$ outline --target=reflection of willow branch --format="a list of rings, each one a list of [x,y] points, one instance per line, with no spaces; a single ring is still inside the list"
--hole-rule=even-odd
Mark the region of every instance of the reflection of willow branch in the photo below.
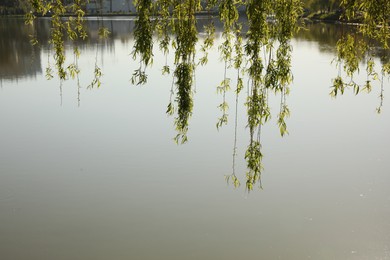
[[[49,46],[47,61],[48,64],[45,70],[45,76],[47,80],[49,80],[53,78],[54,77],[53,75],[53,71],[51,67],[50,60],[50,56],[51,56],[50,52],[50,48]]]
[[[64,25],[61,19],[61,15],[65,14],[65,9],[61,2],[58,1],[53,5],[54,13],[52,17],[52,26],[53,26],[51,43],[53,44],[55,53],[54,55],[55,63],[58,75],[61,80],[66,79],[66,72],[63,66],[65,61],[64,35]]]
[[[175,79],[175,75],[172,75],[172,82],[170,91],[169,104],[168,104],[166,113],[170,116],[172,116],[175,112],[175,108],[173,102],[174,91]]]
[[[196,94],[197,90],[196,74],[195,58],[195,54],[194,56],[193,54],[192,63],[194,67],[193,76],[192,74],[193,80],[193,93]]]
[[[377,113],[380,114],[383,106],[384,96],[384,73],[382,70],[381,79],[381,89],[379,97],[380,99],[380,103],[378,107],[376,109]]]
[[[94,77],[92,81],[88,87],[86,88],[93,88],[96,86],[99,88],[101,86],[101,82],[100,79],[102,75],[102,73],[101,69],[98,65],[98,61],[99,45],[100,41],[108,38],[110,32],[107,28],[103,27],[101,27],[101,24],[103,24],[103,18],[101,14],[98,21],[99,28],[98,31],[99,40],[96,43],[95,65],[94,70]],[[102,8],[100,12],[101,13],[102,13]]]
[[[280,107],[280,111],[278,117],[278,124],[281,136],[283,136],[286,134],[288,134],[287,127],[285,120],[286,118],[290,116],[290,112],[288,107],[286,103],[286,91],[287,90],[283,89],[281,95]]]
[[[261,151],[261,135],[262,125],[260,124],[258,128],[257,137],[257,142],[259,145],[257,152],[259,154],[258,156],[260,161],[259,166],[260,167],[259,174],[258,176],[254,176],[254,180],[255,182],[258,181],[259,183],[259,188],[262,189],[263,189],[261,178],[261,174],[263,169],[262,162],[263,155]],[[248,187],[248,191],[250,190]],[[253,186],[253,183],[252,184]]]
[[[33,66],[34,64],[34,62],[36,58],[36,50],[35,46],[37,46],[39,49],[41,46],[40,47],[37,40],[35,43],[33,39],[31,39],[30,42],[32,46],[31,51],[30,62],[30,66]],[[36,39],[36,32],[34,36],[30,36]]]
[[[234,142],[233,146],[232,163],[232,174],[224,177],[229,184],[230,178],[235,188],[239,187],[240,186],[240,182],[236,175],[236,168],[237,148],[237,136],[238,116],[238,108],[239,94],[243,87],[242,84],[242,80],[240,74],[240,68],[238,68],[237,71],[237,87],[235,93],[235,109],[234,130]]]
[[[226,101],[226,93],[230,88],[230,78],[227,78],[227,62],[225,59],[224,74],[224,78],[223,80],[217,88],[217,92],[223,96],[222,102],[218,107],[222,113],[221,117],[218,120],[216,126],[218,130],[222,125],[226,125],[228,121],[228,116],[227,112],[229,108],[228,104]]]
[[[79,52],[78,48],[75,46],[74,45],[73,53],[74,59],[73,63],[68,66],[67,69],[69,74],[72,79],[75,79],[77,75],[78,75],[80,71],[77,64],[78,64]]]
[[[233,152],[232,174],[229,176],[225,176],[228,183],[230,178],[233,182],[234,188],[240,186],[240,182],[237,177],[235,172],[237,153],[237,135],[238,113],[238,105],[239,95],[243,87],[243,80],[240,71],[242,70],[243,56],[242,42],[243,42],[241,34],[241,30],[242,26],[238,23],[234,23],[235,33],[235,45],[234,43],[235,56],[233,61],[234,67],[237,71],[237,83],[235,93],[235,108],[234,131],[234,139]]]
[[[288,84],[290,84],[292,80],[292,77],[290,69],[291,67],[291,59],[290,61],[291,53],[291,46],[286,42],[282,42],[279,47],[277,51],[277,78],[279,86],[276,91],[280,91],[281,93],[280,109],[278,117],[278,124],[281,136],[288,134],[287,127],[285,119],[290,116],[290,112],[286,101],[286,97],[289,92]]]
[[[239,95],[239,91],[236,91],[235,106],[235,113],[234,130],[234,139],[233,156],[233,174],[235,177],[235,161],[237,154],[237,134],[238,116],[238,105]],[[239,70],[238,72],[238,79],[239,77]]]
[[[80,87],[79,76],[80,70],[78,65],[78,61],[80,53],[77,46],[74,46],[73,48],[73,52],[74,60],[72,64],[70,64],[67,68],[68,73],[72,79],[76,79],[77,81],[78,99],[78,105],[80,105]]]
[[[222,125],[226,125],[228,121],[228,116],[227,112],[229,108],[228,104],[226,101],[226,92],[230,90],[230,78],[227,78],[227,69],[230,65],[232,57],[233,49],[232,43],[234,35],[233,30],[239,16],[237,7],[238,3],[232,0],[225,0],[221,2],[219,8],[219,14],[220,18],[223,23],[224,30],[222,35],[223,41],[219,48],[223,60],[225,64],[224,71],[224,76],[223,80],[217,88],[218,93],[222,94],[222,103],[218,107],[222,113],[221,117],[218,120],[216,126],[218,130]]]
[[[76,47],[74,51],[74,61],[76,68],[76,72],[77,90],[77,99],[78,107],[80,107],[81,101],[81,95],[80,90],[81,88],[79,74],[80,71],[78,63],[79,53],[77,47]]]
[[[59,92],[60,90],[60,106],[62,106],[63,102],[63,93],[62,89],[63,85],[63,81],[64,80],[60,79]]]
[[[101,69],[98,65],[98,56],[99,46],[97,42],[96,47],[95,62],[94,73],[94,77],[92,81],[88,86],[87,88],[94,88],[96,85],[99,89],[100,85],[101,87],[101,83],[100,79],[102,75]]]
[[[81,87],[79,78],[79,74],[77,74],[77,97],[78,107],[80,107],[81,101],[81,91],[80,93]]]

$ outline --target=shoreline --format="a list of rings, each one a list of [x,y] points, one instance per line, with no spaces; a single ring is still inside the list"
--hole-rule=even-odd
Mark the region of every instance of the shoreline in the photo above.
[[[330,23],[335,24],[360,25],[361,23],[361,19],[357,19],[350,21],[345,20],[340,18],[342,13],[336,12],[322,13],[319,12],[315,13],[306,14],[298,19],[306,23]],[[89,19],[94,18],[98,19],[99,18],[128,17],[132,18],[137,17],[137,13],[108,13],[106,14],[88,14],[84,15],[84,18]],[[194,15],[197,17],[210,17],[214,18],[219,16],[219,13],[216,11],[212,12],[199,12]],[[0,19],[9,18],[24,18],[26,14],[13,14],[9,15],[0,15]],[[67,14],[60,17],[75,17],[75,15],[71,14]],[[37,15],[37,18],[50,18],[50,15],[41,16]],[[238,12],[244,17],[246,17],[246,12]]]

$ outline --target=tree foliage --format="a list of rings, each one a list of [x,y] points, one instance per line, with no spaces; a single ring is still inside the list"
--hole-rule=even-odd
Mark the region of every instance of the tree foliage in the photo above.
[[[346,88],[353,88],[355,94],[357,94],[362,90],[369,92],[371,91],[371,83],[375,80],[380,80],[382,87],[380,96],[382,105],[383,101],[383,80],[390,75],[390,63],[389,59],[382,61],[380,73],[375,70],[375,64],[373,56],[376,46],[379,43],[384,50],[389,50],[390,36],[390,2],[386,0],[377,0],[373,1],[363,0],[342,0],[341,6],[345,11],[344,18],[348,21],[359,21],[358,28],[358,33],[354,34],[344,34],[337,44],[337,65],[345,72],[347,79],[343,78],[340,71],[338,76],[333,81],[331,95],[335,97],[339,94],[343,94]],[[362,83],[356,82],[354,79],[355,74],[359,72],[359,63],[363,60],[367,60],[366,65],[367,80]],[[381,105],[377,108],[378,114],[381,110]],[[379,74],[383,75],[378,78]]]
[[[153,57],[153,46],[157,41],[161,51],[167,55],[171,45],[174,50],[173,79],[171,99],[167,108],[167,114],[176,116],[174,122],[177,133],[174,139],[178,143],[185,143],[188,139],[189,121],[192,115],[195,71],[197,66],[207,65],[207,52],[213,46],[215,29],[212,23],[205,27],[206,36],[200,48],[202,55],[198,63],[195,58],[198,40],[198,34],[196,14],[202,11],[211,14],[211,10],[218,10],[220,20],[223,24],[223,40],[218,49],[225,64],[224,76],[217,90],[224,98],[219,106],[222,114],[217,123],[217,129],[227,123],[229,106],[226,101],[225,96],[235,81],[236,106],[237,108],[238,96],[244,87],[243,80],[244,75],[248,78],[246,103],[247,111],[247,126],[250,138],[245,155],[248,170],[246,174],[246,189],[251,191],[260,180],[262,170],[261,127],[272,117],[268,102],[268,94],[273,93],[280,95],[280,108],[276,119],[282,136],[288,133],[286,121],[290,114],[287,98],[293,78],[291,70],[291,59],[292,47],[290,42],[294,34],[298,29],[298,20],[302,13],[304,5],[327,10],[343,8],[346,19],[352,20],[361,17],[362,23],[359,27],[359,33],[365,37],[380,42],[385,49],[389,48],[389,32],[390,0],[316,0],[248,0],[244,1],[234,0],[209,0],[205,6],[199,0],[135,0],[135,5],[138,13],[134,33],[135,43],[132,50],[133,58],[139,62],[139,68],[133,72],[132,84],[141,85],[147,82],[147,67],[152,65]],[[86,35],[83,24],[85,0],[76,0],[70,5],[66,5],[60,0],[28,0],[31,11],[26,14],[26,24],[33,24],[37,15],[46,15],[50,13],[52,17],[52,34],[50,43],[54,52],[55,67],[58,75],[63,80],[69,77],[73,77],[78,73],[77,62],[65,67],[65,55],[64,40],[84,39]],[[355,93],[359,92],[360,86],[353,81],[353,75],[358,70],[359,62],[370,54],[371,45],[359,41],[357,35],[345,35],[338,44],[337,65],[344,69],[351,82],[346,83],[340,74],[334,79],[331,94],[336,96],[350,86],[354,87]],[[377,75],[374,70],[373,60],[367,63],[367,74],[373,78]],[[248,31],[244,32],[239,21],[240,15],[246,15]],[[94,85],[99,85],[102,73],[96,64]],[[226,177],[237,187],[240,183],[234,172]],[[237,76],[235,80],[227,77],[227,69],[237,70]],[[390,66],[387,62],[382,68],[382,74],[390,74]],[[108,31],[102,27],[101,32],[102,37],[108,37]],[[163,73],[170,73],[170,68],[167,63],[163,68]],[[369,89],[371,80],[367,80],[364,88]],[[74,55],[78,56],[79,52],[75,46]],[[235,156],[236,143],[235,141],[233,156]],[[65,17],[69,13],[75,16]],[[245,14],[238,11],[245,10]]]

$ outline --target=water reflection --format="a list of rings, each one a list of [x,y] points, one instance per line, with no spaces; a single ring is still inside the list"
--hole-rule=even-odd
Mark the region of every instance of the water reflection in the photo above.
[[[364,38],[359,34],[357,34],[357,25],[340,24],[326,23],[318,23],[309,23],[304,25],[298,33],[294,37],[296,41],[303,42],[308,41],[316,44],[321,52],[327,53],[331,54],[336,55],[336,50],[337,42],[344,36],[350,34],[356,35],[358,40]],[[375,46],[370,52],[374,57],[378,57],[382,64],[386,64],[390,56],[390,51],[382,48],[380,43],[377,42],[373,44]]]
[[[5,80],[17,80],[24,77],[34,77],[42,73],[43,70],[41,61],[42,53],[47,53],[49,49],[48,41],[50,36],[50,20],[43,18],[38,20],[34,27],[26,26],[23,19],[18,19],[2,18],[0,21],[0,59],[0,79]],[[115,41],[119,41],[123,44],[132,44],[134,40],[133,32],[135,24],[133,18],[118,17],[116,18],[91,18],[86,19],[86,24],[88,36],[87,41],[77,41],[76,43],[81,51],[95,48],[97,44],[101,43],[99,36],[99,28],[103,26],[109,29],[111,37],[97,47],[103,49],[115,54]],[[294,39],[298,41],[305,41],[314,42],[320,51],[325,53],[336,54],[336,42],[344,35],[350,33],[356,33],[356,26],[328,24],[324,23],[311,23],[306,25],[295,35]],[[378,47],[372,50],[373,55],[380,58],[382,64],[389,62],[389,50]],[[206,36],[204,29],[211,21],[207,18],[203,18],[197,20],[197,29],[199,33],[199,37],[202,41]],[[223,25],[219,19],[214,19],[213,23],[215,26],[216,38],[221,38],[223,31]],[[30,45],[30,35],[35,34],[40,44],[39,47]],[[248,28],[245,25],[247,19],[241,16],[239,22],[244,24],[242,31],[246,32]],[[67,42],[68,46],[73,43]]]
[[[250,133],[250,141],[245,156],[248,167],[246,189],[251,190],[254,184],[260,181],[263,154],[261,150],[261,126],[271,118],[271,110],[268,104],[269,92],[279,93],[281,97],[277,124],[282,136],[288,133],[285,119],[291,114],[286,100],[293,77],[291,70],[291,59],[290,30],[282,30],[288,33],[284,36],[276,34],[277,28],[270,24],[271,34],[259,40],[256,35],[261,35],[262,28],[252,27],[253,23],[242,18],[237,21],[245,25],[235,36],[229,24],[217,19],[212,20],[206,17],[195,22],[182,21],[178,20],[173,24],[176,34],[172,43],[175,47],[175,51],[173,64],[175,68],[172,86],[176,85],[176,89],[171,90],[176,96],[169,101],[167,114],[171,115],[177,112],[174,122],[177,132],[175,142],[187,142],[188,121],[192,115],[195,72],[196,65],[195,60],[198,38],[208,41],[207,25],[213,22],[217,39],[221,39],[223,43],[219,45],[222,58],[225,62],[225,70],[222,82],[216,89],[223,94],[223,101],[219,106],[223,114],[217,123],[217,128],[227,123],[228,113],[228,104],[225,99],[226,91],[231,88],[230,84],[231,78],[227,76],[227,68],[231,67],[238,72],[236,92],[238,94],[244,86],[243,82],[247,81],[248,94],[246,103],[247,109],[247,123]],[[157,41],[156,37],[152,38],[150,19],[145,24],[138,22],[131,18],[106,19],[102,17],[86,19],[86,25],[88,37],[86,41],[79,40],[66,42],[66,47],[67,56],[74,56],[74,60],[67,68],[71,77],[77,80],[77,98],[79,106],[81,101],[80,93],[81,85],[78,73],[87,67],[79,68],[77,54],[70,55],[72,47],[77,47],[77,51],[94,51],[94,73],[87,88],[99,87],[104,73],[101,68],[106,56],[99,54],[105,52],[116,57],[115,45],[119,42],[124,45],[134,45],[133,49],[129,49],[133,57],[140,57],[139,68],[135,69],[132,79],[133,84],[146,83],[147,75],[146,68],[152,61],[154,51],[152,41]],[[42,54],[46,52],[48,59],[46,71],[46,78],[53,78],[53,73],[50,63],[51,50],[49,45],[50,31],[51,24],[49,19],[40,19],[32,26],[25,26],[21,20],[11,19],[12,24],[10,28],[19,32],[9,39],[8,48],[2,48],[9,53],[14,53],[16,58],[14,63],[26,67],[25,62],[19,62],[19,53],[15,42],[19,41],[28,46],[27,40],[33,34],[41,44],[40,48],[29,46],[27,51],[21,53],[34,54],[41,58],[35,62],[40,63]],[[315,42],[321,52],[335,54],[336,50],[335,46],[339,39],[346,34],[355,34],[355,27],[341,25],[319,24],[309,24],[295,36],[296,41]],[[376,111],[380,112],[383,105],[384,90],[382,78],[380,103]],[[110,35],[106,40],[101,38],[101,28],[108,28]],[[240,39],[235,47],[236,58],[232,58],[233,53],[232,38]],[[240,54],[244,49],[248,56],[246,61],[247,65],[241,66],[244,62]],[[229,178],[233,179],[234,186],[238,186],[238,182],[233,165],[233,173]],[[30,67],[38,68],[36,73],[42,73],[42,64],[30,64]],[[244,48],[241,36],[241,32],[248,32]],[[61,105],[63,101],[63,86],[61,81],[59,85],[60,91]],[[237,148],[234,144],[233,163]],[[278,44],[274,43],[273,37],[278,39]],[[245,78],[239,73],[247,72]],[[237,66],[228,65],[233,61]],[[9,78],[17,78],[11,74]],[[238,100],[236,96],[236,108]],[[265,59],[261,57],[264,53]]]
[[[21,19],[0,19],[0,80],[12,80],[10,81],[18,80],[25,77],[34,77],[42,73],[41,59],[40,50],[36,47],[34,47],[30,44],[29,37],[32,33],[32,29],[24,25],[23,20]]]
[[[57,78],[47,82],[44,77],[20,82],[6,82],[0,92],[0,116],[2,124],[0,131],[0,252],[3,259],[53,259],[64,260],[75,259],[120,260],[181,259],[230,260],[243,258],[300,260],[305,259],[385,259],[389,257],[390,182],[388,157],[390,153],[388,109],[383,116],[375,116],[376,94],[353,96],[348,94],[335,101],[328,96],[330,79],[335,72],[330,62],[335,54],[328,52],[318,53],[319,42],[300,40],[294,47],[293,67],[295,80],[289,100],[292,116],[288,122],[291,134],[283,140],[279,137],[275,119],[263,129],[263,136],[266,171],[263,177],[264,191],[247,194],[241,189],[234,190],[223,183],[223,176],[231,171],[231,158],[234,128],[233,123],[217,132],[215,126],[219,100],[215,94],[215,87],[223,76],[223,63],[218,62],[217,51],[210,52],[210,67],[199,67],[195,110],[190,133],[191,143],[178,147],[170,140],[175,131],[164,113],[172,77],[161,77],[162,55],[155,56],[155,66],[149,70],[150,80],[146,88],[129,87],[129,76],[135,66],[129,55],[133,40],[130,33],[132,21],[112,21],[114,32],[106,43],[91,35],[91,45],[81,45],[86,55],[80,58],[80,66],[85,73],[81,75],[82,106],[77,109],[74,81],[63,82],[64,105],[58,106]],[[239,97],[236,172],[240,176],[247,170],[243,158],[249,137],[245,127],[245,97]],[[90,80],[89,65],[93,64],[97,47],[99,51],[99,62],[103,61],[103,86],[98,90],[85,90]],[[41,66],[46,67],[47,47],[41,46]],[[228,103],[234,104],[235,95],[227,95]],[[277,105],[279,101],[270,94],[270,101]],[[89,21],[93,26],[97,27],[97,21]],[[110,29],[111,21],[104,21]]]
[[[27,77],[34,77],[42,73],[42,55],[50,51],[50,47],[48,41],[50,37],[50,31],[51,25],[49,19],[38,19],[34,26],[26,26],[23,19],[11,18],[1,18],[0,23],[0,80],[8,80],[12,81]],[[132,31],[134,26],[134,22],[130,20],[123,21],[88,19],[86,23],[88,30],[88,36],[87,41],[81,41],[75,42],[81,51],[93,48],[95,48],[95,44],[100,43],[98,33],[99,27],[103,25],[111,30],[111,39],[98,47],[107,49],[114,53],[113,46],[113,40],[120,39],[124,44],[132,39]],[[39,46],[33,46],[30,42],[32,35],[35,35],[39,43]],[[73,43],[67,42],[68,46]]]
[[[341,38],[344,32],[355,33],[357,29],[353,26],[338,24],[338,25],[326,23],[309,23],[304,25],[304,27],[296,34],[295,39],[300,42],[307,41],[311,42],[316,43],[318,47],[321,52],[335,54],[337,41]]]
[[[12,80],[16,80],[23,77],[35,76],[42,73],[42,67],[41,60],[42,52],[47,52],[49,48],[48,42],[50,35],[50,19],[38,19],[34,28],[25,25],[23,19],[5,19],[0,19],[0,53],[0,79]],[[132,32],[134,28],[134,20],[125,18],[109,19],[91,18],[86,20],[86,24],[88,35],[87,41],[78,41],[77,44],[81,51],[88,49],[95,48],[95,44],[100,43],[98,34],[100,26],[103,26],[109,29],[111,33],[109,39],[98,48],[104,48],[115,54],[114,41],[119,40],[122,44],[132,43],[134,39]],[[336,44],[342,33],[342,29],[338,26],[327,24],[309,24],[306,30],[301,30],[296,37],[297,40],[309,40],[318,43],[320,50],[327,51],[334,53]],[[199,38],[204,38],[203,30],[205,25],[209,24],[210,19],[199,19],[197,23],[197,28],[200,33]],[[216,37],[220,38],[223,31],[223,25],[217,18],[214,22],[216,30]],[[35,33],[41,46],[32,46],[30,43],[30,36]],[[241,22],[244,22],[244,18],[241,18]],[[243,31],[248,30],[244,26]]]

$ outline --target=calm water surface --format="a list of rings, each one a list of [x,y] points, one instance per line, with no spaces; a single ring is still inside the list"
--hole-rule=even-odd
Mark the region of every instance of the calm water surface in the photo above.
[[[333,47],[340,34],[340,27],[328,25],[312,25],[293,40],[293,62],[294,82],[288,101],[292,114],[288,121],[289,136],[280,138],[275,116],[264,128],[262,134],[265,171],[262,176],[263,190],[258,189],[248,194],[243,187],[235,189],[224,182],[224,176],[232,173],[232,152],[234,137],[234,95],[230,92],[227,98],[231,105],[229,125],[217,131],[215,125],[220,114],[217,107],[223,97],[216,93],[216,87],[223,78],[224,65],[220,62],[217,47],[213,48],[208,66],[197,68],[194,112],[190,124],[189,143],[178,147],[172,140],[175,134],[172,118],[164,114],[169,100],[172,76],[160,76],[166,58],[156,50],[153,67],[148,70],[149,82],[143,87],[131,86],[129,81],[138,64],[131,59],[133,40],[131,35],[132,21],[117,19],[105,21],[113,36],[105,42],[96,41],[97,21],[90,21],[90,42],[81,45],[82,54],[79,62],[81,71],[79,88],[75,79],[62,84],[56,79],[46,81],[44,73],[48,60],[48,47],[32,48],[27,40],[31,30],[25,27],[22,20],[0,19],[0,260],[29,260],[54,259],[58,260],[193,259],[390,259],[390,114],[387,91],[390,84],[385,80],[385,100],[382,114],[377,115],[374,110],[379,104],[380,85],[376,85],[371,93],[354,96],[350,91],[336,99],[329,97],[331,78],[337,75],[337,70],[331,62],[335,56]],[[246,127],[245,94],[240,97],[238,117],[238,152],[236,171],[243,183],[246,169],[244,156],[249,137]],[[98,65],[103,69],[102,86],[98,89],[86,89],[92,79],[96,53]],[[47,20],[40,20],[37,27],[38,38],[47,39],[49,33]],[[271,96],[272,112],[277,114],[279,97]],[[363,72],[359,80],[366,80]],[[218,33],[217,44],[222,41]]]

